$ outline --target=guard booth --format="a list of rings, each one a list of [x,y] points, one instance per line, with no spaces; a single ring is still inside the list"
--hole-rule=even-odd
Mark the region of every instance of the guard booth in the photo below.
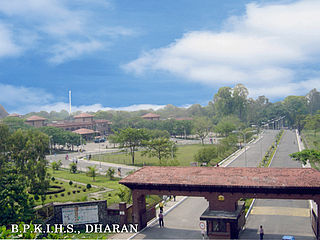
[[[239,233],[245,224],[245,210],[244,212],[245,206],[244,201],[238,201],[237,206],[237,210],[233,211],[210,210],[209,208],[201,215],[200,220],[206,221],[206,227],[207,227],[206,231],[209,239],[238,239]],[[224,198],[221,194],[220,201],[224,201]]]

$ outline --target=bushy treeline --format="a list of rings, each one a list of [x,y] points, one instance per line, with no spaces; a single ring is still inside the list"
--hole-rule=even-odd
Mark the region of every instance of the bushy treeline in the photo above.
[[[105,111],[92,112],[97,119],[106,119],[112,121],[114,130],[130,127],[167,130],[173,135],[179,135],[186,131],[190,131],[189,127],[185,125],[183,129],[178,122],[175,126],[169,121],[160,126],[154,121],[146,121],[140,118],[143,115],[150,112],[159,114],[161,119],[170,119],[186,117],[207,117],[211,119],[214,124],[218,124],[222,118],[231,115],[240,119],[241,123],[247,126],[254,124],[260,124],[265,121],[283,116],[285,116],[286,125],[298,128],[301,128],[301,121],[304,115],[310,114],[313,115],[320,109],[320,94],[316,89],[312,89],[306,96],[287,96],[284,100],[273,103],[268,100],[265,96],[260,96],[256,99],[248,97],[249,93],[248,89],[242,84],[238,84],[234,88],[228,87],[221,87],[207,106],[202,106],[198,104],[194,104],[186,108],[180,107],[176,107],[170,104],[163,108],[156,111],[151,110],[143,110],[130,112],[124,111],[117,111],[113,110]],[[38,113],[31,113],[26,116],[35,114],[49,119],[49,121],[54,120],[65,120],[70,118],[67,111],[64,110],[60,112],[51,111],[50,113],[42,111]],[[78,114],[79,112],[73,113]]]

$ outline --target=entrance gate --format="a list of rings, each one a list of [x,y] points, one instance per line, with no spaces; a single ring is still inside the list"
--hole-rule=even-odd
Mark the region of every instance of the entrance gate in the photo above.
[[[147,224],[145,216],[146,209],[145,198],[146,195],[161,195],[192,196],[205,197],[209,203],[208,209],[202,214],[201,219],[207,221],[207,233],[210,239],[220,238],[229,239],[237,237],[242,227],[245,223],[243,207],[243,203],[238,201],[242,198],[286,199],[314,200],[319,206],[320,202],[320,172],[313,169],[289,168],[227,168],[205,167],[143,167],[143,168],[128,176],[119,182],[132,190],[133,205],[133,222],[138,224],[140,229],[144,228]],[[313,223],[316,236],[318,240],[320,240],[320,236],[319,232],[320,226],[318,217],[315,217]],[[317,216],[320,216],[320,206],[317,210]]]

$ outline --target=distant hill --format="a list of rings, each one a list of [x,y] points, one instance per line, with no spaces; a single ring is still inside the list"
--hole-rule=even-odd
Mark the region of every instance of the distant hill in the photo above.
[[[8,113],[0,103],[0,119],[3,118],[4,118],[9,115]]]

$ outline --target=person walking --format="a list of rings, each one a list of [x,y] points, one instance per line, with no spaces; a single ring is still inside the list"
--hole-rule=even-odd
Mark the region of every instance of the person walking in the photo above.
[[[159,224],[160,228],[163,227],[164,229],[164,224],[163,215],[162,211],[160,211],[159,216]]]
[[[264,235],[264,231],[262,225],[260,225],[259,233],[260,235],[260,240],[263,240]]]
[[[159,204],[160,212],[163,212],[163,208],[164,206],[163,202],[160,202]]]

